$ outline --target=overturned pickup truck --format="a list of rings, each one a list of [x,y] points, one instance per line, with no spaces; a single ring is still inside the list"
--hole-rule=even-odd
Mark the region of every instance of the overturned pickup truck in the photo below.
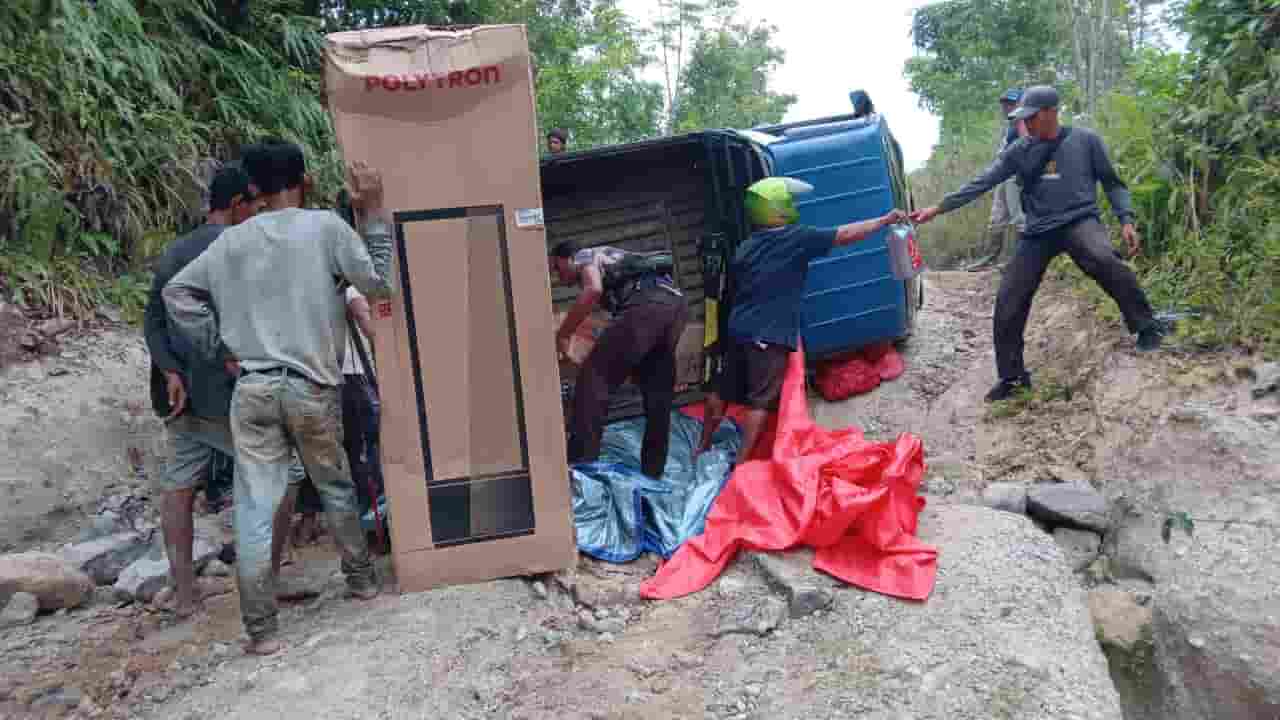
[[[639,252],[668,251],[675,257],[674,279],[688,299],[692,317],[679,346],[678,404],[697,402],[718,370],[719,344],[728,317],[726,268],[736,249],[750,234],[744,208],[745,188],[770,175],[786,175],[806,181],[816,189],[798,204],[802,223],[826,227],[883,214],[894,208],[912,209],[900,149],[882,115],[840,116],[742,131],[715,130],[545,157],[541,169],[545,224],[549,246],[571,239],[580,248],[609,245]],[[878,342],[908,337],[924,297],[920,277],[899,281],[891,271],[886,228],[862,243],[837,249],[812,263],[805,290],[802,337],[808,359],[815,360]],[[610,420],[643,414],[639,390],[627,384],[611,399]],[[553,282],[553,299],[557,312],[566,311],[579,290]],[[572,365],[562,366],[562,390],[567,399],[572,393]]]

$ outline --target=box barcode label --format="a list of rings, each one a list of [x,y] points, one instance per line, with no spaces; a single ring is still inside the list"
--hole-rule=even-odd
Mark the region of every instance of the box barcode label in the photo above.
[[[538,228],[544,226],[544,216],[542,208],[528,208],[515,210],[515,223],[517,227],[521,229],[532,228]]]

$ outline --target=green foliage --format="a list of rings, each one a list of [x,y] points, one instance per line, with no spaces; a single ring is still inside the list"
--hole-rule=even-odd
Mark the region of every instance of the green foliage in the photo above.
[[[726,22],[721,28],[700,35],[693,47],[683,73],[681,99],[674,112],[676,131],[688,131],[705,128],[744,128],[780,122],[796,99],[794,95],[775,93],[768,88],[769,74],[784,61],[784,53],[773,44],[774,27],[766,24],[754,25]]]
[[[1036,382],[1032,389],[1021,388],[1009,399],[993,402],[987,406],[985,417],[990,420],[1002,419],[1015,417],[1027,412],[1042,413],[1055,403],[1071,402],[1075,395],[1075,388],[1051,375],[1047,375]]]
[[[661,86],[640,78],[641,71],[653,61],[644,51],[639,30],[625,14],[611,3],[599,3],[590,14],[581,8],[563,17],[541,15],[528,19],[537,67],[537,96],[539,123],[545,130],[555,127],[568,129],[573,149],[638,140],[658,134],[663,99]]]
[[[1274,202],[1280,183],[1280,0],[1193,0],[1172,6],[1180,28],[1189,36],[1189,51],[1183,55],[1140,44],[1125,50],[1110,72],[1121,72],[1111,92],[1096,97],[1096,114],[1085,119],[1103,134],[1122,177],[1129,183],[1144,248],[1136,266],[1156,308],[1186,312],[1178,333],[1192,346],[1239,345],[1271,355],[1280,354],[1280,206]],[[923,55],[907,63],[907,75],[925,105],[943,115],[943,137],[927,165],[912,177],[918,204],[930,205],[977,173],[989,161],[995,144],[993,97],[999,87],[1019,79],[1054,80],[1067,91],[1063,110],[1070,108],[1080,83],[1079,49],[1068,47],[1072,34],[1048,37],[1025,25],[1038,8],[1050,18],[1056,4],[1034,0],[951,0],[923,7],[915,15],[914,38]],[[950,214],[924,229],[921,237],[934,265],[946,265],[982,243],[989,205]],[[1114,307],[1082,273],[1070,273],[1106,317],[1114,314]],[[1078,14],[1091,0],[1073,0],[1061,6]],[[1136,3],[1117,3],[1121,17],[1140,9]]]
[[[1134,67],[1131,91],[1109,97],[1100,120],[1123,176],[1128,177],[1146,246],[1140,265],[1145,285],[1157,306],[1195,313],[1181,323],[1180,332],[1189,342],[1201,346],[1241,345],[1273,355],[1280,352],[1280,213],[1272,199],[1280,189],[1280,128],[1275,119],[1280,96],[1280,3],[1237,0],[1216,3],[1190,2],[1182,25],[1190,34],[1192,52],[1186,56],[1152,50],[1140,54]]]
[[[1006,88],[1039,82],[1059,82],[1070,75],[1065,69],[1069,53],[1061,32],[1059,3],[1048,0],[947,0],[926,5],[914,12],[912,24],[912,39],[920,54],[907,61],[905,71],[911,90],[919,96],[924,107],[942,117],[942,137],[965,136],[971,117],[991,115],[996,99]]]
[[[779,120],[792,100],[768,91],[767,76],[782,59],[768,26],[746,27],[731,23],[737,0],[673,1],[681,12],[651,31],[638,26],[611,0],[98,0],[8,0],[0,3],[0,265],[0,286],[22,303],[82,316],[91,302],[112,302],[132,314],[144,265],[181,232],[201,220],[201,177],[206,158],[234,159],[241,145],[270,135],[299,143],[305,152],[321,204],[333,197],[342,180],[340,158],[322,96],[323,33],[391,25],[462,26],[483,23],[521,23],[528,28],[536,78],[539,124],[568,129],[573,149],[644,139],[671,129],[662,85],[643,79],[655,42],[664,49],[678,41],[689,54],[689,71],[672,76],[680,89],[681,130],[705,124],[743,126]],[[703,32],[704,18],[717,30]]]
[[[101,0],[93,4],[70,0],[16,0],[0,7],[0,79],[5,113],[0,140],[6,151],[0,164],[4,211],[13,219],[2,231],[8,247],[48,260],[60,252],[127,255],[149,229],[187,225],[200,210],[191,201],[194,168],[200,157],[232,155],[239,144],[270,133],[302,143],[323,182],[337,179],[331,168],[332,131],[318,97],[316,76],[305,71],[317,65],[319,21],[284,14],[294,4],[285,0],[254,1],[250,16],[232,32],[219,23],[212,0],[154,0],[145,4],[124,0]]]
[[[917,207],[928,207],[940,203],[944,196],[960,187],[990,165],[995,157],[1001,123],[996,113],[988,109],[986,113],[969,115],[960,126],[964,132],[937,146],[925,165],[911,174],[911,186]],[[919,229],[921,248],[931,267],[940,268],[952,267],[984,251],[992,199],[989,194],[963,210],[949,214]]]
[[[1167,544],[1171,541],[1172,531],[1176,528],[1182,529],[1188,537],[1192,537],[1194,530],[1194,520],[1187,512],[1176,512],[1166,516],[1162,524],[1161,536],[1163,541]]]

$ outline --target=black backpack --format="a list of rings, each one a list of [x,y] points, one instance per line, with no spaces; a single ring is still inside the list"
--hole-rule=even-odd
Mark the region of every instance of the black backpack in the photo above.
[[[674,273],[674,258],[671,252],[666,251],[642,252],[628,252],[620,260],[604,267],[603,280],[606,309],[615,312],[621,309],[636,291],[655,287],[660,279]]]

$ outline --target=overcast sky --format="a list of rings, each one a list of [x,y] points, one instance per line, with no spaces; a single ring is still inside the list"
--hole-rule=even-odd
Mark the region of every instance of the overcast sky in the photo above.
[[[851,112],[848,92],[859,88],[867,90],[879,112],[885,116],[902,147],[908,171],[923,165],[938,137],[938,119],[919,107],[917,98],[909,90],[902,73],[904,62],[913,54],[909,34],[911,9],[926,4],[926,0],[740,0],[742,19],[769,21],[779,29],[775,41],[786,51],[786,63],[773,74],[773,89],[798,96],[785,120],[800,120]],[[657,0],[623,0],[622,6],[635,19],[647,25],[656,12]]]

